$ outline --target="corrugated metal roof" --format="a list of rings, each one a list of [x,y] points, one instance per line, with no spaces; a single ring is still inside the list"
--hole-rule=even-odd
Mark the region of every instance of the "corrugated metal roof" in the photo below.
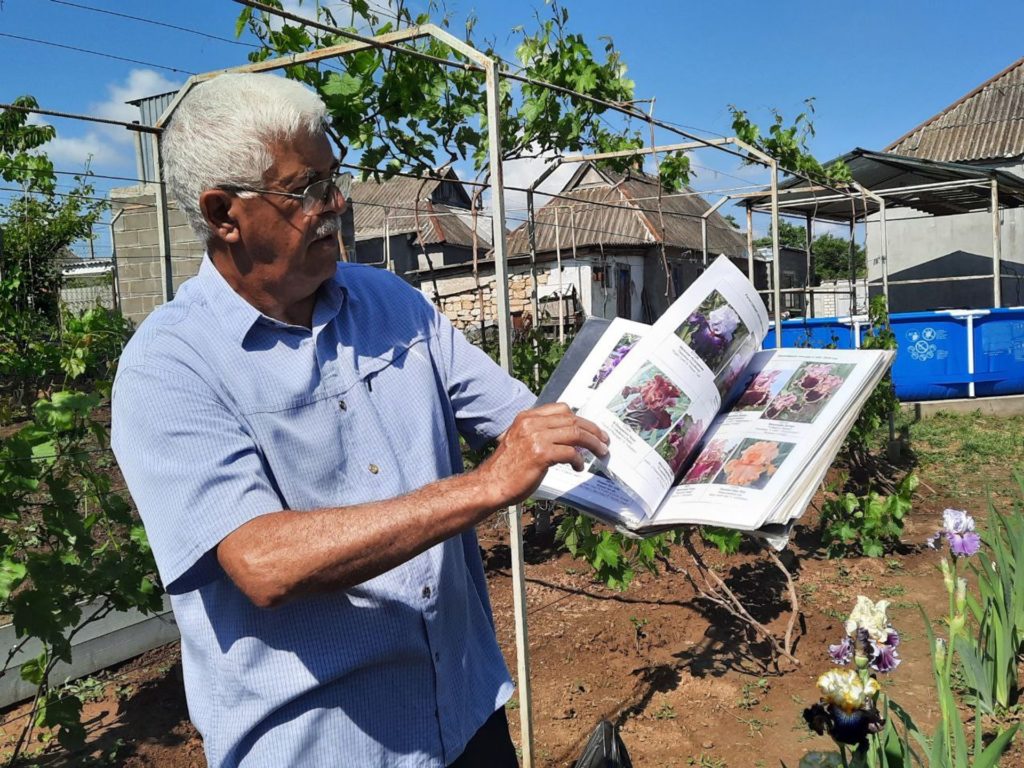
[[[129,101],[125,103],[138,107],[140,112],[140,124],[150,126],[155,126],[162,114],[177,95],[177,90],[166,93]],[[144,181],[151,181],[155,178],[151,137],[147,135],[141,135],[141,147]]]
[[[977,181],[981,184],[942,189],[908,190],[885,195],[888,208],[907,207],[934,215],[960,214],[989,209],[991,202],[990,180],[997,181],[1000,207],[1018,207],[1024,204],[1024,179],[1012,173],[993,166],[941,162],[857,148],[838,159],[847,165],[854,180],[870,190],[883,194],[890,190],[944,182]],[[809,214],[819,219],[847,221],[853,216],[858,221],[878,211],[878,204],[869,197],[856,195],[852,198],[836,199],[834,194],[816,187],[811,191],[802,191],[809,185],[805,180],[791,177],[780,184],[780,191],[796,190],[792,193],[780,195],[781,211],[791,214]],[[770,192],[766,188],[757,196],[751,196],[746,199],[757,211],[770,211]]]
[[[468,209],[470,199],[454,171],[449,170],[443,179],[424,179],[396,176],[379,182],[372,180],[354,183],[351,194],[357,240],[364,240],[383,236],[386,215],[389,235],[416,234],[424,245],[444,243],[472,247],[471,214]],[[490,248],[490,239],[478,235],[478,248]],[[463,202],[466,208],[440,200]],[[418,208],[419,232],[417,232],[417,209]]]
[[[576,173],[558,198],[553,198],[535,213],[535,234],[538,253],[553,253],[559,245],[564,255],[572,250],[574,237],[576,248],[610,247],[645,247],[663,242],[667,246],[696,251],[702,248],[700,216],[709,208],[709,204],[689,188],[676,195],[662,189],[659,201],[659,183],[651,177],[634,173],[626,175],[596,170],[603,183],[593,184],[595,169],[585,167]],[[738,257],[746,254],[746,242],[744,236],[715,211],[708,218],[708,247],[710,252]],[[524,223],[509,236],[509,254],[529,253],[528,229]],[[556,209],[558,221],[557,233],[555,228]]]
[[[1014,158],[1024,155],[1024,58],[1022,58],[939,113],[891,144],[886,150],[900,155],[947,162],[963,162]]]

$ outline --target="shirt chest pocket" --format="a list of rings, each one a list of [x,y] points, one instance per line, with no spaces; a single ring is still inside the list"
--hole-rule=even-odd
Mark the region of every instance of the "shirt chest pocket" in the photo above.
[[[377,356],[337,361],[337,375],[325,376],[314,394],[284,408],[249,415],[258,446],[287,508],[296,509],[343,506],[394,497],[450,473],[447,451],[445,404],[439,395],[443,390],[425,339],[418,338]]]

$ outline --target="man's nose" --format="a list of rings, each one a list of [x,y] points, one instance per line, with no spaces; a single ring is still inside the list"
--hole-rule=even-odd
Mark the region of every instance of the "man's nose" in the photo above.
[[[332,212],[339,215],[345,212],[348,206],[348,202],[337,187],[332,186],[324,204],[322,213]]]

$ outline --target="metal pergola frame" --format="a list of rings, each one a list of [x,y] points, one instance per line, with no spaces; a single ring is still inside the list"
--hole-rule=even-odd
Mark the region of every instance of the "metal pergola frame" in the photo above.
[[[863,158],[901,173],[915,174],[923,178],[944,178],[944,180],[892,186],[875,186],[870,190],[855,181],[852,186],[861,196],[860,210],[855,205],[848,214],[839,214],[834,205],[845,197],[829,193],[827,189],[794,178],[776,192],[784,198],[768,203],[769,191],[742,194],[735,196],[743,200],[749,215],[752,209],[767,213],[769,204],[790,215],[807,217],[808,251],[812,240],[810,222],[813,218],[850,224],[851,250],[856,222],[867,222],[870,216],[878,215],[882,291],[888,306],[890,286],[984,279],[988,274],[946,277],[890,280],[887,235],[888,211],[895,207],[913,208],[932,216],[967,214],[988,211],[991,217],[993,307],[1002,307],[1001,276],[1002,251],[1000,208],[1024,206],[1024,184],[1000,169],[924,160],[857,149],[839,159],[855,162]]]

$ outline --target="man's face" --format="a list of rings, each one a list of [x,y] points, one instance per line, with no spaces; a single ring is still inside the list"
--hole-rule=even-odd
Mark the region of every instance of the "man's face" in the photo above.
[[[258,194],[252,197],[238,198],[237,216],[241,244],[251,264],[242,279],[286,305],[302,301],[312,295],[322,283],[334,274],[339,255],[337,235],[344,206],[334,202],[329,203],[321,214],[307,215],[299,199],[267,194]],[[338,166],[328,139],[322,134],[311,136],[301,134],[291,141],[274,143],[269,146],[274,161],[263,177],[264,189],[301,194],[310,183],[330,177]]]

